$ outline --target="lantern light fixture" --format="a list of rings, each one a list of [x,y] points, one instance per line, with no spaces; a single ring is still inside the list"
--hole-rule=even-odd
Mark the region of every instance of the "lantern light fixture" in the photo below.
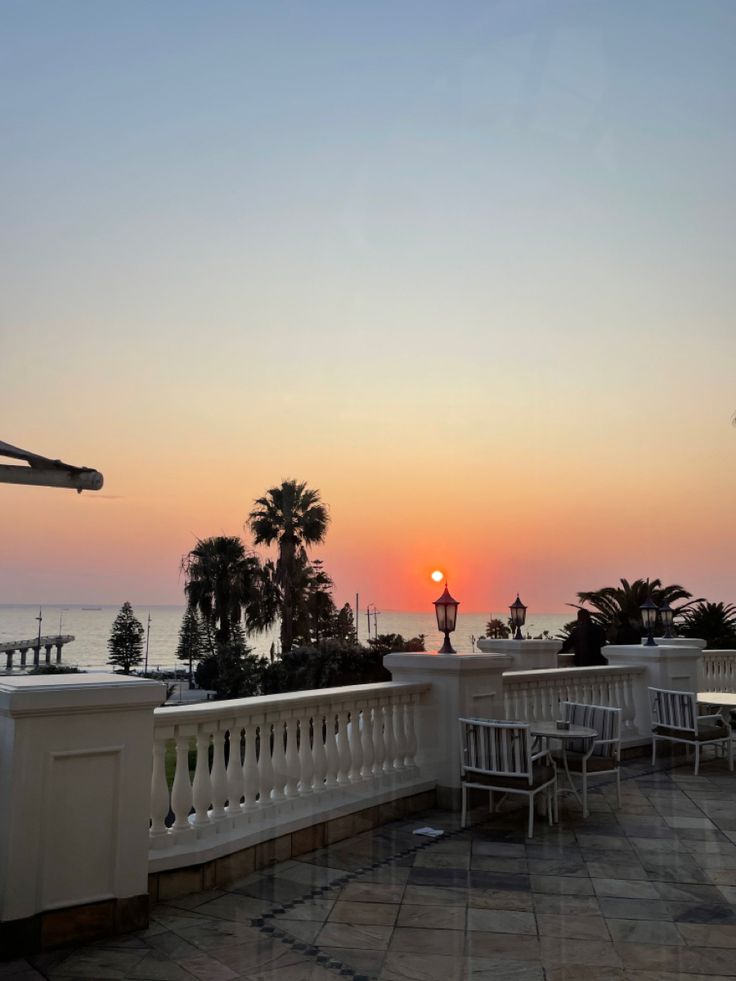
[[[674,612],[668,603],[665,600],[659,608],[659,614],[664,632],[664,637],[668,639],[673,636],[674,616]]]
[[[443,654],[454,654],[457,652],[452,648],[449,637],[449,634],[456,629],[457,613],[459,602],[453,598],[449,592],[448,587],[446,582],[445,588],[442,594],[434,603],[436,614],[438,630],[444,634],[444,642],[438,653]]]
[[[642,622],[644,628],[647,632],[647,640],[645,646],[656,646],[653,635],[658,612],[658,608],[650,596],[640,607]]]
[[[527,608],[521,601],[518,592],[515,602],[509,607],[510,613],[510,619],[511,625],[515,630],[513,640],[523,640],[521,629],[525,624]]]

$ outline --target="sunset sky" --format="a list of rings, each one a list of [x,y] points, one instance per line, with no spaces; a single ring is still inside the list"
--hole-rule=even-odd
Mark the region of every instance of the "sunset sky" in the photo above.
[[[441,591],[429,573],[442,568],[464,610],[499,610],[520,594],[531,610],[558,611],[580,590],[646,575],[682,583],[699,596],[736,603],[736,331],[735,327],[736,7],[732,1],[366,2],[13,1],[3,4],[0,184],[0,440],[103,471],[106,485],[99,495],[0,485],[0,603],[174,603],[183,597],[178,562],[199,536],[240,533],[253,499],[288,476],[309,482],[330,506],[332,525],[320,556],[336,581],[336,600],[374,602],[384,609],[425,609]]]

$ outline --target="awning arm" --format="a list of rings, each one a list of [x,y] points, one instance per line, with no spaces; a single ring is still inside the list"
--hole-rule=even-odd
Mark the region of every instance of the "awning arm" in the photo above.
[[[29,466],[0,465],[0,482],[38,486],[62,487],[77,490],[80,494],[82,490],[100,490],[104,482],[103,475],[94,469],[70,465],[60,460],[54,460],[30,452],[0,441],[0,456],[25,461]]]

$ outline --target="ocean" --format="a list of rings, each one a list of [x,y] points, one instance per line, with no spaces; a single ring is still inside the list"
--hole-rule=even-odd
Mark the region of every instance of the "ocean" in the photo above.
[[[76,640],[63,647],[62,663],[88,669],[106,669],[108,656],[107,645],[113,620],[119,611],[118,606],[47,606],[42,608],[41,635],[72,634]],[[137,605],[134,610],[145,629],[150,614],[148,665],[150,670],[182,667],[175,654],[184,606],[153,606]],[[398,633],[407,638],[425,634],[427,651],[441,647],[442,635],[438,633],[433,610],[417,612],[386,610],[377,614],[378,633]],[[0,605],[0,642],[31,639],[37,636],[39,607],[27,605]],[[451,637],[454,648],[461,652],[471,652],[475,638],[483,636],[490,613],[464,613],[460,612],[456,632]],[[536,635],[548,630],[554,637],[573,616],[571,612],[537,614],[531,611],[527,614],[526,632]],[[272,642],[278,651],[278,628],[267,633],[250,637],[248,642],[258,654],[268,655]],[[368,633],[366,612],[362,611],[358,623],[359,640],[365,643]],[[493,617],[507,618],[508,611],[494,611]],[[371,615],[371,635],[375,632]]]

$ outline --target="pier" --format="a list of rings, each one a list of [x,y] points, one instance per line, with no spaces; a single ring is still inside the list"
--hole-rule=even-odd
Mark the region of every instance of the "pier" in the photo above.
[[[52,649],[56,648],[55,663],[60,663],[62,658],[62,649],[65,644],[75,640],[75,635],[56,635],[36,637],[31,639],[0,642],[0,658],[4,653],[6,658],[5,671],[12,672],[14,667],[14,655],[19,653],[20,659],[18,666],[23,671],[27,666],[27,658],[29,650],[33,652],[32,667],[38,667],[41,662],[41,649],[45,651],[44,664],[51,664]]]

